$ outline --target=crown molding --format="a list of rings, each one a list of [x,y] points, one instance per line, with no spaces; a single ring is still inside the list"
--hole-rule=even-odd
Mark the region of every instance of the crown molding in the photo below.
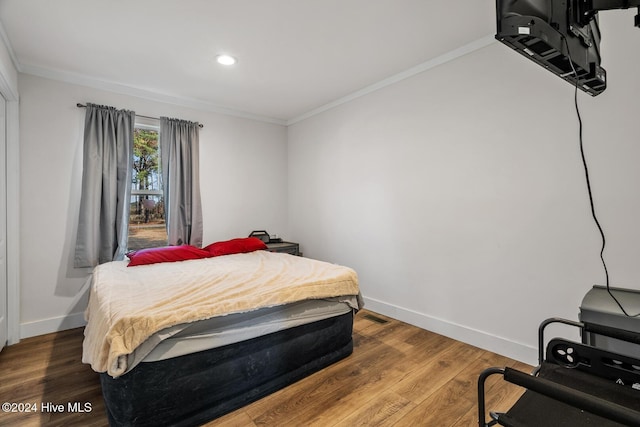
[[[286,121],[287,126],[294,124],[354,100],[361,97],[419,74],[478,50],[488,46],[496,42],[494,35],[488,35],[483,37],[437,57],[380,81],[308,112]]]
[[[249,113],[220,106],[206,101],[156,92],[111,81],[94,78],[82,74],[42,67],[26,64],[22,64],[22,73],[59,81],[132,96],[153,101],[159,102],[191,108],[202,111],[212,112],[230,116],[242,118],[279,125],[286,125],[286,121],[281,119]]]
[[[394,84],[481,49],[490,45],[496,41],[493,34],[485,36],[451,51],[347,95],[331,102],[288,120],[254,114],[221,106],[210,102],[151,91],[110,81],[98,79],[81,74],[18,63],[4,31],[0,24],[0,35],[6,43],[18,71],[27,74],[127,95],[133,96],[153,101],[160,102],[247,119],[285,126],[289,126]]]
[[[11,59],[14,66],[18,72],[21,72],[21,66],[14,51],[13,47],[1,21],[0,22],[0,37],[4,43],[6,47]]]
[[[4,28],[0,21],[0,38],[6,49],[8,53],[11,60],[13,66],[17,72],[21,71],[20,65],[18,61],[14,51],[12,45]],[[4,74],[0,70],[0,93],[3,93],[6,98],[10,100],[19,100],[19,95],[17,92],[17,88],[14,88],[7,80]]]

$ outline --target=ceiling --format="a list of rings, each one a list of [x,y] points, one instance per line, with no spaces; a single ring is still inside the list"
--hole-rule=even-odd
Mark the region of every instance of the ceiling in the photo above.
[[[286,124],[336,102],[406,75],[424,70],[450,56],[451,52],[465,52],[479,40],[489,40],[495,30],[495,0],[97,0],[0,0],[0,20],[17,68],[22,72],[160,99],[168,99],[205,109],[234,113]],[[234,66],[224,67],[216,63],[215,56],[226,52],[239,60]]]

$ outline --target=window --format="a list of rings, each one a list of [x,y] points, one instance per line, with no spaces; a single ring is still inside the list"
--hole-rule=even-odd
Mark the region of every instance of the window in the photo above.
[[[128,249],[132,250],[146,248],[163,246],[167,245],[167,234],[165,222],[165,210],[162,186],[162,178],[160,166],[159,127],[155,126],[136,123],[134,134],[134,146],[129,225],[128,236]]]

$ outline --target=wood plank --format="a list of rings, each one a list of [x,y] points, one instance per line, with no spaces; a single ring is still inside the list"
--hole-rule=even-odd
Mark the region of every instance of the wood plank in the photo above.
[[[402,417],[413,409],[416,405],[412,402],[393,392],[385,392],[381,393],[372,393],[372,398],[365,404],[361,407],[356,409],[350,413],[345,413],[347,416],[339,420],[335,425],[347,427],[352,426],[392,426],[399,421]]]
[[[482,354],[482,350],[476,348],[459,342],[454,341],[452,345],[444,351],[434,356],[432,360],[427,361],[421,366],[392,388],[396,392],[400,395],[418,404],[420,404],[443,386],[454,379],[459,372],[465,368],[469,363],[474,361]]]
[[[484,368],[491,366],[512,366],[528,372],[531,367],[378,314],[363,309],[356,317],[354,323],[354,352],[351,356],[260,400],[206,424],[210,427],[245,427],[294,425],[317,426],[404,426],[427,425],[450,426],[477,425],[476,394],[477,377]],[[33,413],[0,413],[0,425],[41,426],[108,426],[98,375],[81,362],[83,332],[81,328],[27,339],[16,345],[5,348],[0,355],[0,402],[30,402],[37,405],[38,411]],[[503,381],[491,379],[487,384],[487,405],[496,408],[509,407],[523,391]],[[91,404],[91,412],[70,413],[68,404]],[[42,404],[65,405],[65,412],[42,411]],[[369,318],[363,314],[369,314],[377,319]]]

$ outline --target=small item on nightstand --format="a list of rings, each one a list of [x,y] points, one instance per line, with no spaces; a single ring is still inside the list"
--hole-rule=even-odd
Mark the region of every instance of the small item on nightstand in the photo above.
[[[256,230],[252,231],[249,237],[255,237],[259,239],[265,243],[268,251],[273,252],[277,252],[288,253],[292,255],[301,256],[298,243],[284,241],[276,235],[272,238],[266,230]]]
[[[253,230],[248,237],[255,237],[259,239],[265,243],[269,243],[270,239],[270,237],[269,233],[265,230]]]
[[[254,230],[256,231],[252,231],[249,237],[255,237],[259,239],[265,243],[280,243],[283,241],[280,237],[279,239],[275,233],[273,237],[265,230]]]

